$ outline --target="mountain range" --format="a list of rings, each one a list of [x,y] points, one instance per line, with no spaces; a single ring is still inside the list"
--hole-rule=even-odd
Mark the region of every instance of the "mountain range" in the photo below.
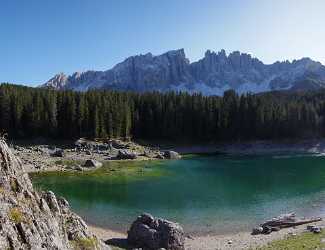
[[[207,51],[202,59],[191,63],[185,54],[184,49],[175,50],[169,51],[161,55],[155,56],[150,53],[143,55],[132,56],[119,63],[112,68],[105,71],[94,71],[76,72],[69,76],[62,73],[56,75],[40,87],[52,88],[59,90],[70,89],[68,90],[85,91],[92,89],[111,89],[115,90],[143,92],[148,91],[159,91],[163,92],[172,91],[185,91],[191,93],[200,92],[205,95],[222,95],[226,90],[233,89],[240,94],[248,92],[256,93],[277,90],[315,90],[325,87],[325,66],[318,62],[314,61],[309,58],[303,58],[298,60],[278,62],[271,64],[266,64],[248,54],[237,51],[231,53],[227,55],[224,49],[218,52]]]

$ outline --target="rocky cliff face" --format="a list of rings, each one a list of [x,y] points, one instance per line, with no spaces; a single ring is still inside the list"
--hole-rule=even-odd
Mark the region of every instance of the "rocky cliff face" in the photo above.
[[[110,249],[99,241],[87,228],[87,226],[82,219],[70,211],[68,202],[63,198],[57,198],[51,191],[47,192],[39,193],[34,190],[32,184],[19,159],[14,156],[4,141],[0,139],[0,249]]]
[[[240,93],[251,92],[255,93],[273,90],[285,90],[289,89],[300,90],[320,88],[325,87],[325,66],[308,58],[293,61],[277,62],[273,64],[267,65],[250,55],[236,51],[227,55],[224,49],[217,53],[208,50],[205,54],[204,58],[196,62],[190,63],[186,57],[183,49],[180,50],[170,51],[164,54],[158,56],[154,56],[150,53],[143,55],[133,56],[128,58],[111,69],[106,71],[88,71],[81,73],[75,73],[68,77],[61,74],[57,75],[42,86],[58,89],[69,89],[83,91],[96,88],[101,89],[130,90],[141,92],[146,91],[158,90],[163,92],[172,90],[177,91],[186,91],[191,93],[200,92],[206,95],[222,95],[225,90],[233,89]]]
[[[47,82],[46,85],[51,87],[52,88],[57,89],[61,89],[65,87],[65,86],[68,81],[68,80],[67,76],[63,73],[60,73],[56,75]]]

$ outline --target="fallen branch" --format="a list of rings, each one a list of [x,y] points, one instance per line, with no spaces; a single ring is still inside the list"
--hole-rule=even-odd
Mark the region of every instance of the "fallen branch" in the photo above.
[[[294,213],[289,213],[291,214],[287,214],[281,215],[265,222],[258,227],[253,229],[252,233],[253,235],[260,234],[268,234],[272,232],[273,231],[278,231],[284,228],[292,227],[301,225],[306,224],[317,222],[322,220],[322,218],[299,219],[298,218],[297,220]]]
[[[267,222],[262,224],[261,227],[269,226],[272,227],[277,227],[284,228],[297,226],[310,223],[317,222],[323,220],[320,218],[311,218],[313,219],[302,220],[298,220],[294,222],[282,221],[271,222]]]

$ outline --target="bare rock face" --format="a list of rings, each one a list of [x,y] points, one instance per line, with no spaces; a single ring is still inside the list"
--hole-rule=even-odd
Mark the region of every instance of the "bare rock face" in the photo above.
[[[144,249],[161,249],[161,248],[169,250],[184,250],[184,233],[182,228],[179,224],[165,220],[161,219],[155,219],[152,215],[148,214],[141,214],[133,223],[128,233],[128,243],[132,246]]]
[[[56,75],[47,82],[47,86],[46,87],[53,89],[60,89],[64,88],[68,80],[68,78],[64,73],[60,73]]]
[[[43,85],[42,87],[83,91],[90,89],[102,89],[129,90],[141,92],[148,91],[185,91],[191,93],[200,92],[205,95],[222,95],[226,90],[233,89],[239,93],[253,92],[255,93],[273,90],[291,90],[319,89],[325,87],[325,66],[308,58],[303,58],[299,60],[279,62],[271,64],[266,64],[248,54],[235,51],[227,55],[224,49],[217,53],[208,50],[203,58],[195,62],[190,63],[182,49],[167,52],[161,55],[155,56],[150,53],[143,55],[131,56],[107,71],[87,71],[81,73],[77,72],[68,77],[62,74],[58,74]]]
[[[65,199],[56,197],[52,191],[39,193],[34,190],[32,184],[19,159],[14,156],[4,141],[0,139],[0,249],[109,249],[109,247],[100,242],[88,229],[84,221],[69,209],[69,204]]]

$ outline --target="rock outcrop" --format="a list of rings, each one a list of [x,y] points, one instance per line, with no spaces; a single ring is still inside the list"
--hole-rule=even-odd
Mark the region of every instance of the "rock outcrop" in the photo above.
[[[75,151],[78,152],[85,152],[87,155],[100,154],[107,156],[106,160],[132,160],[144,158],[159,159],[165,159],[164,154],[165,152],[153,147],[147,146],[143,146],[134,142],[130,141],[124,141],[116,139],[104,139],[100,141],[96,141],[90,140],[84,138],[80,138],[73,144],[76,146]],[[179,154],[175,152],[171,152],[166,158],[167,159],[177,159],[181,158]]]
[[[19,159],[15,157],[4,141],[0,139],[0,249],[110,249],[105,245],[92,234],[83,220],[69,209],[69,203],[63,198],[57,198],[53,192],[45,192],[39,193],[34,190],[32,184]]]
[[[131,246],[140,248],[154,250],[162,248],[168,250],[184,250],[184,233],[182,228],[179,224],[165,220],[161,219],[155,219],[152,215],[148,214],[142,214],[133,222],[129,231],[128,232],[128,242]]]
[[[64,73],[60,73],[56,75],[47,82],[47,85],[52,88],[57,89],[61,89],[65,87],[65,86],[68,81],[68,78]]]
[[[118,159],[122,159],[120,160],[126,159],[124,160],[130,159],[130,160],[132,159],[136,159],[137,157],[137,155],[135,154],[136,153],[130,152],[127,150],[118,150],[117,160]]]
[[[87,160],[94,160],[99,162],[103,162],[113,160],[136,160],[159,159],[165,159],[163,150],[161,150],[157,147],[141,145],[137,143],[127,140],[110,139],[94,140],[88,140],[84,138],[81,138],[72,145],[67,145],[43,144],[37,145],[33,144],[20,146],[16,145],[12,145],[12,150],[16,156],[20,158],[26,171],[30,172],[51,171],[71,171],[75,170],[79,171],[88,170],[93,170],[93,167],[98,168],[93,163],[83,168],[84,164]],[[64,150],[59,148],[64,147]]]
[[[206,95],[222,95],[227,89],[235,89],[238,93],[253,92],[255,93],[273,90],[286,90],[290,89],[295,90],[317,89],[325,87],[325,67],[320,63],[307,58],[292,61],[276,62],[272,64],[266,64],[248,54],[236,51],[227,55],[224,49],[217,53],[208,50],[203,58],[196,62],[190,63],[185,54],[184,49],[170,51],[158,56],[154,56],[150,53],[143,55],[131,56],[111,69],[106,71],[88,71],[67,76],[61,73],[55,76],[43,85],[42,87],[58,89],[69,89],[83,91],[90,89],[100,89],[131,90],[140,92],[149,91],[186,91],[191,93],[200,92]]]

